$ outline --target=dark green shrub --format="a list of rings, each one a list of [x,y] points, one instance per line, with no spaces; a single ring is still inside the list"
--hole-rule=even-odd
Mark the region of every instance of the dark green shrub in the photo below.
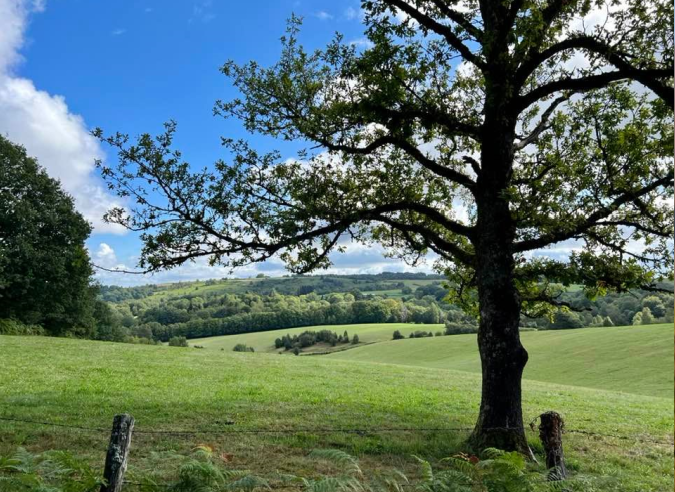
[[[255,351],[253,347],[250,347],[245,344],[239,343],[234,346],[233,351],[238,352],[253,352]]]
[[[351,342],[352,345],[355,345],[359,343],[359,338],[357,334],[353,335]]]
[[[395,330],[393,334],[393,340],[398,340],[403,339],[405,338],[400,331],[401,330]]]
[[[168,346],[179,347],[188,347],[188,343],[186,337],[182,336],[176,336],[169,339]]]
[[[0,319],[0,335],[20,335],[39,336],[45,334],[45,330],[39,325],[28,325],[13,319]]]
[[[448,335],[465,334],[478,333],[478,327],[469,324],[457,323],[446,321],[445,328],[445,334]]]

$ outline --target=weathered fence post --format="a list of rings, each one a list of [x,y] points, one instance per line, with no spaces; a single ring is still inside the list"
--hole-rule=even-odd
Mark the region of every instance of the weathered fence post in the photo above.
[[[131,437],[134,425],[134,418],[127,414],[121,414],[114,417],[112,430],[106,458],[103,478],[107,483],[101,486],[100,492],[120,492],[122,489],[124,476],[127,466],[127,462],[131,441]]]
[[[567,476],[567,472],[565,467],[562,442],[562,434],[564,422],[560,414],[553,411],[543,413],[540,417],[539,434],[546,456],[546,467],[551,470],[549,473],[549,480],[564,480]]]

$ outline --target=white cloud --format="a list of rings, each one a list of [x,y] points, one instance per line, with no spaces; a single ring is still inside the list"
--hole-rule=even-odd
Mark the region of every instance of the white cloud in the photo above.
[[[332,15],[325,11],[319,11],[314,14],[317,18],[323,21],[333,19],[333,15]]]
[[[344,17],[348,20],[360,20],[364,18],[364,14],[363,10],[354,8],[355,7],[348,7],[344,12]]]
[[[15,0],[0,0],[0,132],[12,141],[25,147],[29,155],[35,157],[51,176],[60,180],[64,189],[74,197],[77,209],[93,224],[96,232],[125,233],[122,227],[103,223],[102,214],[111,207],[119,205],[118,201],[109,195],[97,180],[95,173],[95,160],[103,158],[104,154],[97,140],[91,136],[81,116],[71,113],[63,96],[52,95],[43,90],[38,90],[32,81],[15,75],[15,70],[22,60],[20,49],[24,43],[29,14],[43,10],[45,4],[41,1]]]
[[[123,34],[126,33],[126,29],[122,28],[118,28],[116,29],[115,29],[110,33],[114,36],[118,36]]]
[[[359,48],[368,49],[372,48],[374,46],[373,42],[372,42],[366,38],[361,38],[350,41],[349,44],[355,46]]]
[[[30,12],[42,9],[44,5],[24,1],[4,0],[0,0],[0,21],[1,25],[0,34],[0,72],[5,72],[11,67],[16,65],[22,59],[19,50],[24,41],[24,33],[26,25],[26,18]]]
[[[106,243],[100,243],[99,248],[93,256],[96,263],[100,266],[108,268],[112,268],[117,266],[117,258],[114,249]]]
[[[290,274],[280,259],[273,258],[265,262],[240,267],[233,271],[224,266],[209,266],[207,258],[200,258],[193,262],[186,263],[174,269],[153,274],[131,274],[119,272],[113,272],[97,269],[95,275],[100,284],[127,286],[168,283],[184,281],[226,278],[248,278],[263,273],[268,276],[277,277]],[[433,273],[433,261],[438,257],[430,254],[425,262],[416,267],[411,267],[399,259],[384,257],[385,249],[379,245],[369,245],[341,240],[341,244],[345,249],[344,253],[335,252],[331,254],[332,266],[326,270],[318,270],[313,274],[375,274],[385,272],[420,272]],[[139,269],[133,266],[138,259],[131,257],[121,262],[113,248],[106,243],[100,243],[97,250],[91,253],[92,260],[95,265],[112,270],[135,271]]]
[[[213,20],[217,16],[211,11],[212,5],[212,0],[201,0],[193,5],[192,15],[189,21],[190,23],[197,19],[203,23],[207,23]]]

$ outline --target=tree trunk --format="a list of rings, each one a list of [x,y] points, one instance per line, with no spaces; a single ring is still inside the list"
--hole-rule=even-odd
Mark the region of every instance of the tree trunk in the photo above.
[[[478,343],[482,366],[482,389],[480,413],[469,443],[478,451],[492,446],[506,451],[516,450],[532,456],[526,440],[523,422],[521,398],[521,377],[529,356],[520,341],[519,328],[521,305],[514,278],[515,264],[512,248],[516,232],[515,222],[510,211],[507,190],[512,173],[515,130],[515,118],[510,118],[505,102],[510,89],[501,84],[491,87],[488,81],[488,91],[492,96],[486,105],[483,142],[481,153],[481,172],[479,176],[476,197],[477,214],[475,247],[477,260],[476,276],[480,313]]]
[[[482,238],[481,260],[476,272],[480,307],[480,319],[478,341],[482,367],[482,388],[480,414],[471,439],[472,444],[479,449],[494,447],[505,450],[517,450],[530,455],[526,440],[523,422],[521,398],[521,381],[523,370],[529,357],[521,343],[519,334],[520,300],[514,281],[514,259],[507,245],[503,244],[504,237],[508,237],[508,231],[503,230],[504,224],[493,223],[493,231],[502,236],[501,242],[494,235],[491,243]]]
[[[521,395],[521,380],[523,371],[529,356],[520,341],[519,329],[520,305],[511,272],[505,265],[499,265],[495,262],[486,262],[479,275],[480,321],[478,341],[482,367],[482,387],[480,413],[471,440],[472,445],[479,450],[489,447],[493,447],[508,451],[516,450],[531,455],[526,439],[523,422]],[[489,282],[483,277],[491,277]]]

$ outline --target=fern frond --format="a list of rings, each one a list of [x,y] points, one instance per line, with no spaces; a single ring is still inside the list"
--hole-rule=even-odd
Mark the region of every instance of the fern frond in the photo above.
[[[313,450],[309,456],[315,458],[322,459],[333,463],[340,467],[343,472],[350,474],[363,475],[362,471],[359,466],[357,459],[344,451],[331,449],[320,449],[318,450]]]
[[[426,460],[418,456],[414,455],[413,456],[417,461],[420,465],[422,470],[422,477],[425,482],[430,483],[434,482],[434,474],[433,469],[430,463]]]
[[[247,475],[235,481],[228,484],[227,487],[228,490],[232,490],[248,492],[261,488],[270,489],[269,483],[264,479],[260,477],[253,475]]]
[[[483,450],[482,454],[488,459],[494,459],[499,458],[507,454],[503,451],[499,449],[495,448],[487,448]]]
[[[478,475],[478,471],[475,465],[463,459],[453,457],[449,457],[441,460],[443,462],[448,463],[451,468],[473,479],[475,479]]]
[[[362,484],[357,480],[351,477],[325,477],[318,480],[308,482],[307,492],[361,492],[363,488]]]

